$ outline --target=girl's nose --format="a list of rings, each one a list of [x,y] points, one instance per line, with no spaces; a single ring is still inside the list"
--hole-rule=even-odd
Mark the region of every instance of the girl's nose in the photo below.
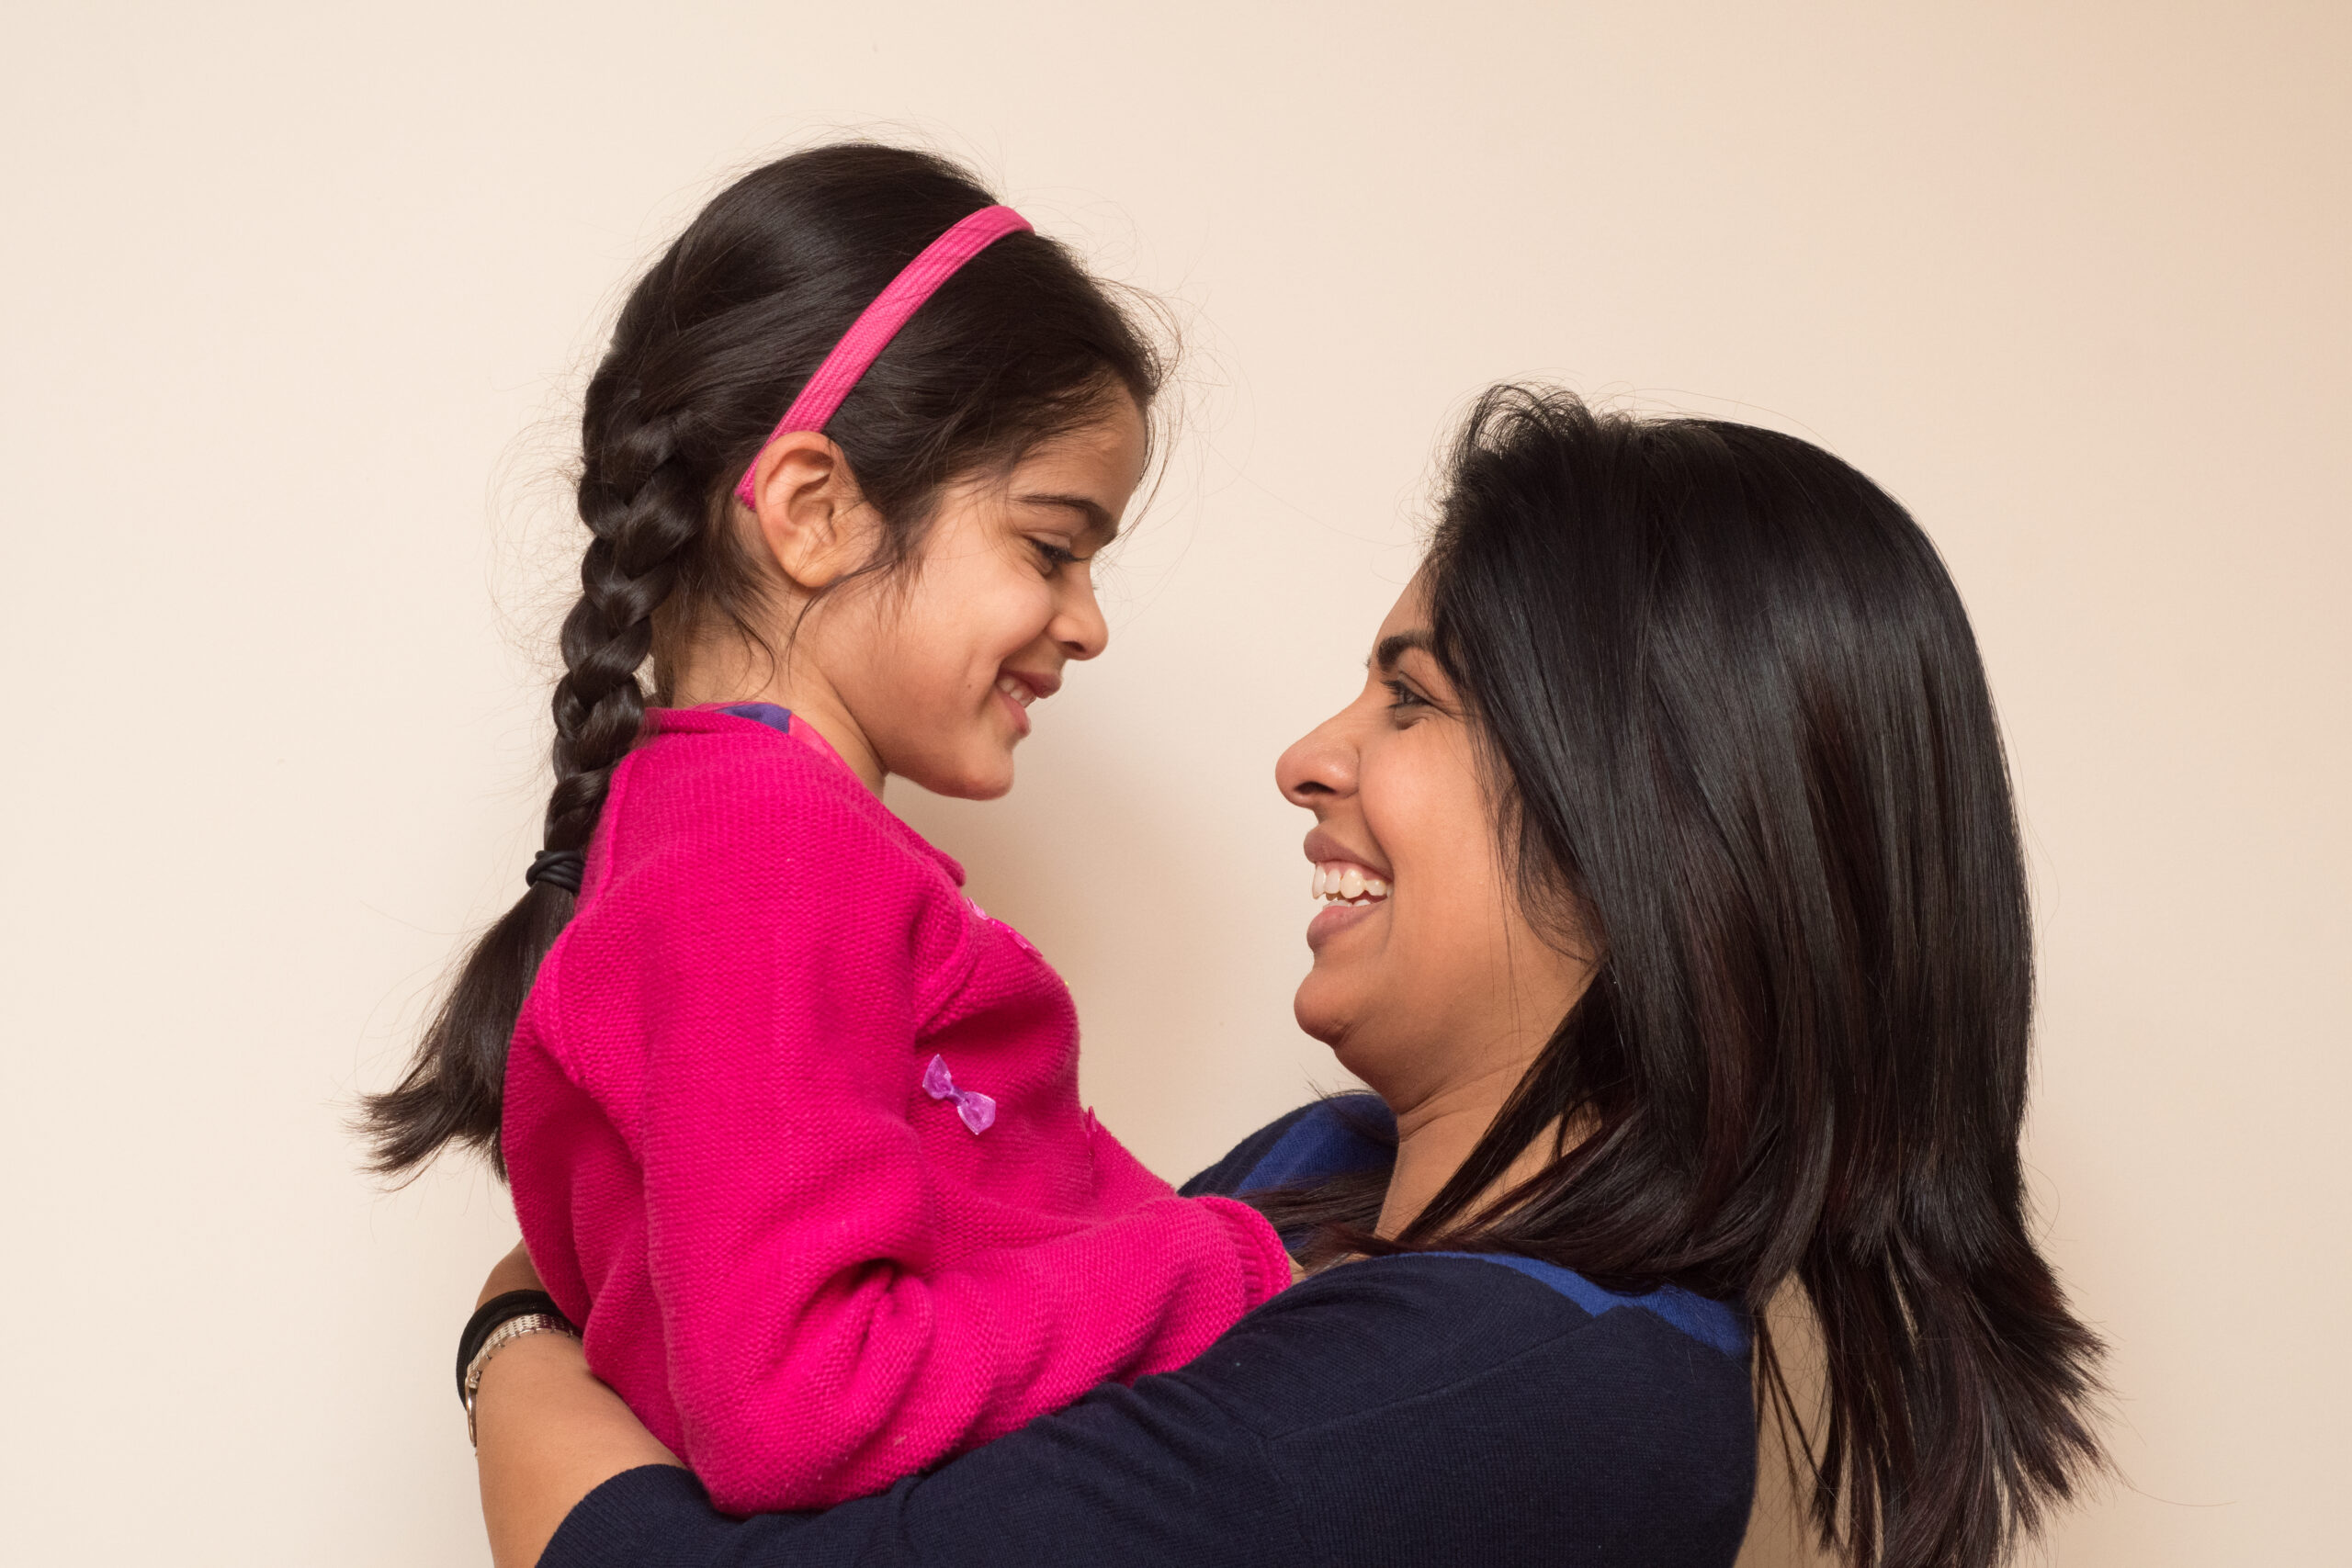
[[[1088,569],[1081,563],[1066,571],[1076,580],[1062,591],[1055,616],[1047,632],[1068,659],[1080,661],[1099,656],[1108,645],[1108,626],[1098,603]]]
[[[1358,753],[1345,723],[1349,710],[1342,710],[1293,744],[1279,757],[1276,773],[1278,787],[1290,803],[1317,811],[1354,792],[1356,786]]]

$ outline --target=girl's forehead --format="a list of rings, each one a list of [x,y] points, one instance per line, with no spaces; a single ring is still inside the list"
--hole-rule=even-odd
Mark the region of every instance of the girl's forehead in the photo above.
[[[1099,468],[1131,484],[1140,479],[1149,451],[1148,431],[1143,414],[1132,399],[1123,394],[1091,419],[1044,437],[1027,451],[1014,468],[1016,475],[1031,469]]]
[[[1105,543],[1117,533],[1122,514],[1141,479],[1146,456],[1139,434],[1117,432],[1097,423],[1040,444],[1015,464],[1004,481],[1005,497],[1020,510],[1048,509],[1063,512],[1076,530]]]

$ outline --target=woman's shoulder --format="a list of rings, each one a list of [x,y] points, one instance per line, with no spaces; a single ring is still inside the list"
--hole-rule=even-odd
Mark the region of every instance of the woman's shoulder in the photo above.
[[[1251,1433],[1314,1522],[1311,1532],[1350,1543],[1339,1561],[1603,1561],[1629,1564],[1730,1563],[1737,1551],[1753,1492],[1755,1433],[1746,1323],[1735,1309],[1677,1291],[1621,1295],[1565,1269],[1503,1255],[1415,1254],[1346,1262],[1310,1278],[1249,1315],[1185,1371],[1212,1380],[1227,1413]],[[1524,1553],[1540,1538],[1552,1549],[1539,1559]]]
[[[1361,1092],[1323,1097],[1273,1120],[1243,1139],[1218,1160],[1186,1181],[1179,1190],[1185,1196],[1236,1196],[1361,1170],[1383,1168],[1393,1163],[1396,1139],[1394,1116],[1375,1095]]]
[[[1750,1327],[1740,1308],[1672,1287],[1638,1292],[1611,1291],[1565,1267],[1515,1255],[1447,1252],[1366,1259],[1327,1269],[1260,1308],[1216,1348],[1246,1357],[1248,1342],[1271,1329],[1288,1341],[1277,1357],[1289,1371],[1267,1368],[1268,1386],[1290,1380],[1294,1392],[1267,1406],[1313,1412],[1319,1404],[1311,1389],[1347,1387],[1351,1398],[1371,1392],[1363,1377],[1335,1381],[1317,1362],[1326,1345],[1382,1343],[1377,1377],[1396,1398],[1415,1398],[1430,1387],[1477,1374],[1481,1364],[1567,1338],[1607,1320],[1607,1330],[1573,1348],[1576,1356],[1596,1354],[1630,1373],[1646,1359],[1680,1373],[1702,1348],[1738,1380],[1745,1380]],[[1184,1194],[1240,1196],[1388,1167],[1395,1158],[1396,1120],[1375,1095],[1358,1093],[1322,1098],[1268,1122],[1183,1186]]]
[[[1510,1404],[1522,1404],[1520,1380],[1560,1376],[1580,1388],[1579,1405],[1587,1413],[1606,1404],[1605,1390],[1647,1404],[1664,1398],[1701,1406],[1727,1393],[1745,1416],[1750,1337],[1747,1316],[1736,1307],[1670,1287],[1638,1292],[1611,1292],[1567,1268],[1505,1254],[1417,1253],[1356,1260],[1328,1268],[1259,1307],[1193,1365],[1229,1373],[1229,1386],[1251,1391],[1252,1425],[1272,1435],[1460,1391],[1498,1373]]]
[[[1374,1258],[1333,1266],[1283,1292],[1245,1318],[1177,1378],[1196,1378],[1301,1488],[1363,1498],[1388,1539],[1427,1533],[1430,1517],[1428,1466],[1508,1514],[1526,1515],[1510,1498],[1522,1488],[1547,1488],[1563,1511],[1544,1516],[1626,1542],[1644,1532],[1683,1556],[1646,1545],[1623,1561],[1727,1562],[1736,1551],[1752,1485],[1754,1441],[1749,1323],[1740,1308],[1679,1289],[1611,1290],[1566,1267],[1513,1255],[1441,1252]],[[1186,1185],[1186,1191],[1248,1194],[1393,1162],[1395,1121],[1374,1096],[1326,1098],[1268,1123]],[[1448,1548],[1431,1538],[1421,1544],[1441,1558]]]

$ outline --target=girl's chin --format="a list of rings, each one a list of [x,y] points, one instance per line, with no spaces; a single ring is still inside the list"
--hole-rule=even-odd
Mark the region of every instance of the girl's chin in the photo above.
[[[899,770],[900,775],[932,794],[953,798],[984,801],[998,799],[1009,793],[1014,782],[1014,767],[1010,747],[982,744],[974,748],[976,755],[961,761],[959,765],[933,766],[918,772],[911,768]]]
[[[1008,795],[1014,783],[1012,770],[1008,766],[1001,770],[959,779],[950,787],[924,786],[933,793],[973,801],[993,801]]]

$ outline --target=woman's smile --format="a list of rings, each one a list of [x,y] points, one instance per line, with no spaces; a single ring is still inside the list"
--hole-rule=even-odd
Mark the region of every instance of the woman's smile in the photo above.
[[[1317,952],[1336,934],[1365,921],[1388,903],[1393,879],[1387,868],[1374,864],[1319,828],[1308,834],[1304,851],[1314,866],[1309,894],[1326,906],[1310,920],[1306,935],[1310,949]]]

